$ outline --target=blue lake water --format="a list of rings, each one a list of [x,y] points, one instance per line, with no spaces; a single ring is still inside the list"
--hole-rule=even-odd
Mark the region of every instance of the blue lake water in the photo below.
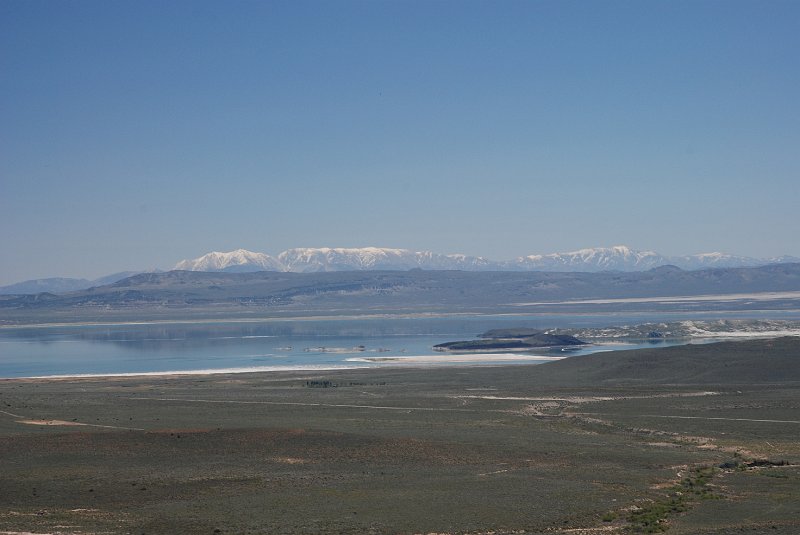
[[[474,338],[480,333],[491,328],[510,327],[550,328],[555,327],[596,327],[689,319],[749,318],[756,319],[800,319],[800,312],[771,312],[728,314],[719,312],[695,314],[677,313],[487,316],[305,320],[277,320],[258,322],[175,323],[9,328],[0,329],[0,378],[90,374],[94,375],[212,370],[238,370],[325,369],[331,368],[391,366],[404,365],[403,358],[425,355],[437,355],[442,359],[424,365],[455,365],[444,355],[433,351],[432,346],[443,342]],[[602,350],[621,349],[668,344],[662,342],[654,344],[622,344],[589,346],[575,351],[538,351],[536,355],[553,356],[579,355]],[[532,363],[528,361],[490,359],[469,363],[475,365]],[[384,359],[388,357],[402,357],[398,360],[370,362],[371,358]]]

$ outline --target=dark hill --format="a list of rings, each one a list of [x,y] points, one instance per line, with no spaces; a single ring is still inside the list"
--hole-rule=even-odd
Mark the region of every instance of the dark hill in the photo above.
[[[530,380],[532,384],[552,386],[613,386],[630,384],[653,385],[670,385],[685,384],[689,385],[756,384],[800,382],[800,337],[784,337],[770,340],[754,340],[678,346],[665,348],[603,353],[573,357],[531,368]]]

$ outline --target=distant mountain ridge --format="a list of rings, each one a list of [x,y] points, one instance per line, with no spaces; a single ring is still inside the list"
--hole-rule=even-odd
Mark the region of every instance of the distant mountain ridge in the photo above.
[[[430,270],[374,270],[304,273],[265,271],[245,273],[178,271],[139,274],[111,284],[68,293],[7,296],[0,297],[0,324],[34,323],[54,321],[90,321],[118,319],[157,318],[228,317],[232,314],[250,317],[280,316],[313,317],[332,314],[360,315],[453,313],[504,314],[604,311],[608,312],[724,310],[728,311],[796,309],[800,300],[800,262],[751,268],[716,268],[689,271],[664,267],[638,272],[452,271]]]
[[[303,273],[342,271],[395,270],[423,269],[436,270],[446,270],[450,269],[474,271],[499,269],[498,264],[481,257],[474,257],[458,254],[442,254],[425,251],[417,252],[405,249],[367,247],[363,248],[295,248],[284,251],[276,257],[240,249],[228,253],[220,252],[212,252],[195,259],[181,261],[173,267],[177,270],[221,272],[240,272],[275,271]]]
[[[799,262],[800,258],[786,256],[769,259],[759,259],[716,252],[691,255],[668,257],[653,251],[642,251],[620,246],[583,249],[571,252],[524,256],[508,261],[493,261],[485,258],[460,254],[444,254],[427,251],[376,247],[354,248],[294,248],[282,252],[276,257],[240,249],[228,253],[212,252],[192,260],[184,260],[175,265],[174,269],[192,271],[245,272],[265,270],[302,273],[338,271],[391,270],[425,269],[430,270],[595,272],[602,271],[644,271],[662,266],[673,265],[685,270],[691,270],[715,267],[753,267],[775,263]]]
[[[123,271],[91,280],[79,278],[58,278],[60,277],[28,280],[5,286],[0,287],[0,295],[34,294],[43,293],[59,293],[83,290],[91,287],[108,285],[137,274],[144,273],[143,271]],[[157,272],[160,270],[152,270],[152,272]]]
[[[267,254],[248,251],[244,249],[238,249],[227,253],[212,252],[193,260],[184,260],[176,264],[173,269],[177,270],[196,271],[237,271],[237,268],[254,268],[246,271],[285,271],[284,264]]]
[[[570,271],[608,271],[612,270],[625,271],[643,271],[664,265],[674,264],[673,260],[652,251],[640,251],[631,249],[626,246],[615,246],[608,248],[591,248],[563,253],[553,253],[542,255],[531,255],[518,258],[515,263],[527,270]]]
[[[686,270],[749,267],[800,262],[800,258],[789,256],[761,259],[727,254],[719,252],[669,257],[653,251],[643,251],[621,246],[590,248],[570,252],[523,256],[509,261],[494,261],[483,257],[458,254],[444,254],[428,251],[414,251],[406,249],[372,247],[356,248],[294,248],[281,252],[277,257],[241,249],[228,252],[211,252],[197,258],[179,261],[172,269],[187,271],[241,273],[265,271],[303,273],[377,270],[386,271],[424,270],[593,272],[611,271],[638,272],[670,266]],[[51,278],[30,280],[0,287],[0,295],[12,295],[71,292],[112,283],[134,274],[160,271],[158,270],[120,272],[93,280],[74,278]]]

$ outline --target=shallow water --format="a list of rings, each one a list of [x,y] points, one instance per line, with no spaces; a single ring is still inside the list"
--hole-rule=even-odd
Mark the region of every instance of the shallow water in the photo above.
[[[465,365],[464,359],[454,361],[446,354],[434,352],[431,347],[442,342],[473,338],[485,330],[501,327],[561,328],[574,327],[596,327],[688,319],[748,318],[757,319],[800,319],[799,313],[775,312],[728,314],[716,312],[704,314],[602,314],[439,317],[431,318],[391,318],[308,320],[275,320],[259,322],[173,323],[122,325],[62,326],[0,329],[0,378],[91,374],[98,375],[232,370],[319,369],[411,365]],[[564,357],[608,350],[671,345],[675,343],[659,341],[651,344],[611,344],[593,345],[574,350],[537,351],[536,356]],[[541,362],[549,359],[526,360],[512,354],[506,358],[494,356],[468,360],[469,365],[516,364]],[[432,355],[438,358],[415,359],[407,358]]]

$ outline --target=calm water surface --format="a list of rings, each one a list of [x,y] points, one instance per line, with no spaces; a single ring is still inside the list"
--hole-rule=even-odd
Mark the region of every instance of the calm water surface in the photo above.
[[[448,341],[473,338],[487,329],[503,327],[551,328],[556,327],[595,327],[687,319],[751,318],[756,319],[800,319],[799,313],[771,312],[739,314],[713,314],[624,314],[505,316],[467,316],[454,318],[289,320],[240,323],[235,322],[17,328],[0,329],[0,378],[36,376],[259,369],[263,370],[393,366],[402,365],[402,361],[368,362],[347,360],[375,357],[441,355],[443,360],[433,365],[449,365],[445,355],[432,351],[432,345]],[[589,346],[576,351],[541,351],[536,354],[554,356],[580,355],[601,350],[632,348],[668,344],[662,342],[655,344],[624,344]],[[496,364],[502,361],[488,360],[473,365]],[[507,361],[518,364],[526,361]]]

